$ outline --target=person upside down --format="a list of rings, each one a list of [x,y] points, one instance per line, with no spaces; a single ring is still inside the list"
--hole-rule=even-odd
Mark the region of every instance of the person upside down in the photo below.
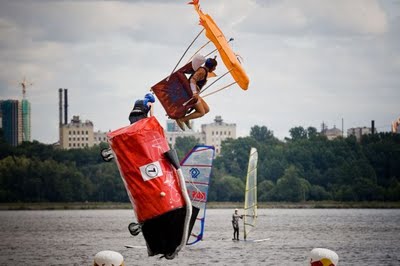
[[[176,121],[179,127],[184,131],[185,130],[184,123],[191,130],[190,120],[199,118],[207,114],[210,110],[209,106],[199,94],[201,90],[207,82],[208,73],[213,72],[216,68],[217,64],[217,60],[214,58],[208,58],[205,62],[204,66],[199,68],[189,77],[190,87],[193,93],[193,98],[196,102],[194,106],[195,112],[192,113],[182,118],[177,119]]]
[[[155,102],[155,98],[153,94],[151,93],[147,93],[144,97],[144,99],[140,99],[136,101],[132,110],[129,115],[129,120],[131,124],[132,124],[140,120],[149,116],[153,116],[154,114],[153,103]]]

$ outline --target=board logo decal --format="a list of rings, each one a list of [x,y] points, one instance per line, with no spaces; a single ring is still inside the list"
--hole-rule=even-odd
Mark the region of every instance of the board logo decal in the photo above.
[[[143,179],[144,181],[148,181],[155,178],[163,175],[160,163],[157,161],[155,162],[153,162],[146,165],[144,165],[139,168]]]

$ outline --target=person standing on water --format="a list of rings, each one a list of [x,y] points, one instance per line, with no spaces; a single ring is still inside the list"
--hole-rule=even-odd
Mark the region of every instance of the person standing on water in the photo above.
[[[234,238],[231,240],[239,240],[239,218],[242,219],[243,217],[243,215],[239,215],[238,213],[238,209],[235,209],[235,210],[232,216],[232,225],[234,230],[233,235]]]

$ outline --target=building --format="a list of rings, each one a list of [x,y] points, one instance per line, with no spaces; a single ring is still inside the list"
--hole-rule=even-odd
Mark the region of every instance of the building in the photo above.
[[[64,149],[69,149],[91,147],[94,145],[94,138],[93,123],[87,119],[84,123],[79,118],[79,116],[73,116],[70,123],[66,124],[62,124],[60,127],[60,147]]]
[[[169,132],[194,132],[193,130],[194,126],[194,122],[193,121],[189,121],[190,125],[192,129],[186,128],[186,130],[184,131],[181,130],[177,124],[175,120],[171,119],[167,119],[166,124],[166,131]]]
[[[166,132],[177,132],[181,131],[182,133],[182,131],[179,127],[175,121],[176,120],[168,119],[167,118],[166,125]]]
[[[204,143],[203,139],[203,135],[201,132],[197,132],[191,131],[193,132],[187,131],[181,131],[179,132],[166,132],[166,138],[168,142],[171,147],[174,147],[176,143],[176,139],[180,137],[193,137],[197,139],[198,141],[198,143]]]
[[[343,137],[343,132],[334,125],[334,127],[330,129],[328,127],[326,123],[324,122],[322,122],[321,127],[321,132],[320,134],[327,137],[328,140],[332,140],[338,137]]]
[[[98,145],[102,142],[107,142],[107,133],[109,132],[104,132],[98,131],[93,133],[94,135],[94,145]]]
[[[360,142],[362,135],[372,134],[372,129],[367,127],[359,127],[355,128],[349,128],[347,131],[347,136],[355,136],[358,142],[359,140]]]
[[[19,145],[22,141],[31,141],[31,119],[30,104],[28,100],[25,99],[21,101],[17,100],[4,100],[0,102],[0,107],[2,126],[4,134],[5,139],[10,145],[15,146]]]
[[[24,99],[19,103],[21,103],[22,121],[22,140],[25,141],[31,141],[31,106],[29,101],[25,99]]]
[[[176,139],[179,137],[195,137],[198,141],[200,143],[204,143],[204,138],[202,133],[200,132],[195,132],[193,129],[194,125],[194,121],[190,121],[192,129],[188,129],[184,131],[182,131],[176,123],[175,120],[168,119],[166,122],[166,129],[165,133],[167,141],[171,147],[174,147],[176,143]]]
[[[22,118],[21,114],[20,107],[18,100],[5,100],[1,102],[2,121],[2,125],[4,137],[5,141],[11,145],[16,146],[22,142]]]
[[[231,124],[223,122],[221,116],[216,116],[213,123],[201,125],[201,132],[197,132],[190,130],[182,131],[178,126],[174,120],[167,120],[167,124],[166,137],[169,144],[170,144],[172,148],[175,144],[178,137],[194,137],[198,139],[198,143],[202,143],[206,145],[213,146],[215,147],[216,155],[219,155],[221,152],[221,145],[222,141],[231,138],[236,139],[236,124]],[[192,127],[193,129],[193,120],[191,122]]]
[[[222,141],[229,138],[236,139],[236,124],[232,123],[225,123],[221,117],[222,116],[216,116],[213,123],[201,125],[201,131],[204,137],[204,143],[207,145],[214,146],[215,148],[216,155],[219,155],[221,152],[221,145]]]
[[[63,149],[77,149],[81,148],[90,147],[100,144],[102,142],[107,142],[107,132],[102,132],[100,131],[94,132],[94,128],[93,123],[89,120],[81,121],[78,115],[74,116],[68,124],[68,89],[59,88],[58,93],[59,91],[59,147]]]
[[[392,123],[392,133],[400,133],[400,117]]]

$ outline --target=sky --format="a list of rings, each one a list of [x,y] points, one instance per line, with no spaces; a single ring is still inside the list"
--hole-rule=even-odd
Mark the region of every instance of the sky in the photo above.
[[[205,98],[211,109],[207,115],[195,121],[195,130],[200,130],[200,125],[213,122],[216,116],[222,116],[225,123],[236,123],[238,136],[248,136],[253,125],[266,126],[279,140],[290,136],[289,130],[296,126],[321,128],[323,122],[330,128],[335,127],[346,130],[353,127],[369,127],[374,119],[377,131],[389,131],[391,123],[400,116],[400,0],[298,0],[200,0],[201,10],[213,17],[227,39],[235,38],[231,45],[234,52],[239,55],[251,83],[246,92],[236,85]],[[48,143],[58,142],[58,88],[68,88],[69,100],[69,121],[75,115],[93,122],[95,131],[114,130],[129,124],[128,116],[136,99],[142,98],[154,84],[168,76],[188,46],[202,28],[198,23],[197,14],[187,0],[86,1],[50,0],[22,1],[2,0],[0,4],[0,99],[22,99],[22,90],[19,83],[25,78],[34,85],[28,87],[26,97],[31,103],[32,140]],[[187,54],[182,64],[207,41],[203,33]],[[158,100],[155,105],[155,115],[165,127],[166,114]],[[211,92],[231,83],[233,79],[227,75],[207,90]],[[221,60],[215,73],[220,76],[226,72]],[[206,54],[215,48],[209,45],[200,52]]]

